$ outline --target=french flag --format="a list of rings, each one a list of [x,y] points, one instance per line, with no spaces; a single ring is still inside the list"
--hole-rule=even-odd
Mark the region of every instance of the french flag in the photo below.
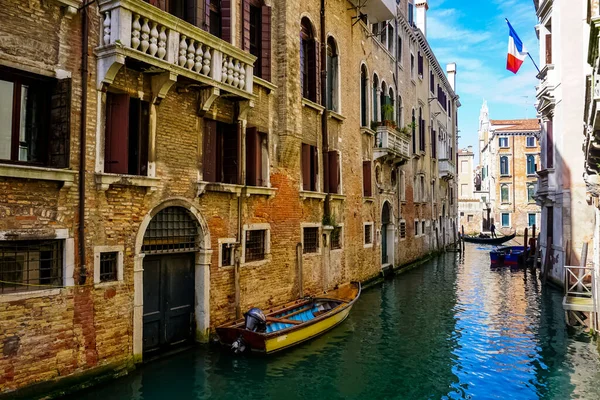
[[[507,69],[512,72],[516,74],[520,68],[528,54],[524,45],[513,28],[509,21],[507,21],[509,28],[508,57],[507,55]]]

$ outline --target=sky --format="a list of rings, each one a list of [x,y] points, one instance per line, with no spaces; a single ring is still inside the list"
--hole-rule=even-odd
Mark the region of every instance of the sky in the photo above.
[[[427,16],[427,35],[428,41],[442,67],[451,62],[457,62],[457,75],[456,90],[462,105],[459,110],[459,148],[465,148],[471,144],[477,152],[477,132],[479,120],[479,113],[484,99],[487,100],[491,119],[513,119],[536,118],[535,104],[535,86],[539,83],[536,78],[537,70],[528,57],[516,75],[506,69],[506,63],[508,43],[508,27],[504,18],[508,19],[535,61],[539,66],[539,51],[535,28],[537,22],[533,0],[489,0],[477,1],[455,0],[429,0],[429,10]]]

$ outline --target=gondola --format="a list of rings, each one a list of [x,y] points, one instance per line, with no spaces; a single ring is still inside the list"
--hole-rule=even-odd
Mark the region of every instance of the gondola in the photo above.
[[[234,321],[216,328],[217,335],[221,344],[228,347],[236,353],[240,353],[248,351],[262,353],[271,353],[285,349],[320,335],[338,325],[346,319],[352,307],[361,294],[360,282],[352,282],[318,297],[301,299],[270,310],[265,313],[256,308],[252,308],[245,314],[245,318]]]
[[[490,261],[492,267],[505,266],[524,266],[526,262],[525,255],[525,246],[501,246],[494,250],[490,251]],[[530,246],[527,250],[531,250]]]
[[[467,235],[463,236],[463,240],[466,242],[476,243],[483,244],[498,245],[506,242],[512,239],[516,236],[516,232],[512,234],[505,236],[494,238],[489,237],[489,238],[475,236],[471,236]]]

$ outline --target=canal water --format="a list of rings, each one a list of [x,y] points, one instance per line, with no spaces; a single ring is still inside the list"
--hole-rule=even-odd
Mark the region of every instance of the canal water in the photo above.
[[[435,399],[567,399],[571,398],[600,399],[600,363],[594,342],[584,333],[570,333],[566,330],[560,291],[542,287],[534,272],[528,270],[490,269],[486,248],[468,244],[464,255],[446,254],[363,293],[347,320],[340,326],[315,340],[271,357],[236,357],[217,347],[200,347],[144,366],[130,375],[75,395],[73,399],[149,400],[160,399]]]

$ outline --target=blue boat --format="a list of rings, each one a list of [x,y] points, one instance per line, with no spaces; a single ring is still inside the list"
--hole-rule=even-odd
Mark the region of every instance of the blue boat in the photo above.
[[[491,251],[490,252],[490,260],[492,266],[510,266],[525,265],[525,246],[503,246]]]

